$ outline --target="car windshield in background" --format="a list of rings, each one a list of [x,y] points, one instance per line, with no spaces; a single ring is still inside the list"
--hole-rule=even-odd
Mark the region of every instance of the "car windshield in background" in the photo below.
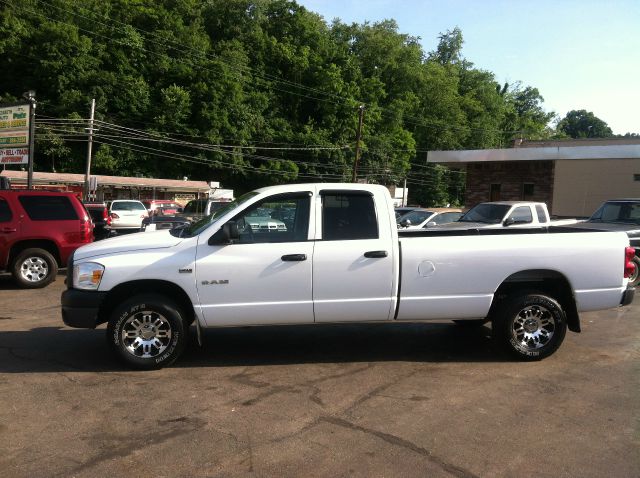
[[[193,214],[200,213],[204,212],[207,204],[207,199],[198,199],[196,200],[192,200],[187,203],[183,210],[183,213],[188,214]]]
[[[619,202],[607,202],[594,213],[589,220],[593,222],[620,223],[624,223],[640,225],[640,202],[632,202],[623,201]]]
[[[233,201],[225,204],[225,207],[220,208],[210,215],[203,218],[187,227],[178,229],[171,231],[172,234],[178,237],[191,237],[200,233],[218,218],[224,215],[228,212],[236,208],[245,202],[257,195],[258,193],[254,192],[250,192],[245,194]]]
[[[434,214],[432,211],[413,211],[404,215],[397,219],[397,222],[401,223],[408,220],[412,224],[420,224]]]
[[[137,201],[119,201],[117,202],[113,202],[111,210],[114,211],[137,211],[135,210],[147,211],[143,204]]]
[[[510,205],[500,204],[478,204],[470,210],[459,219],[460,222],[475,222],[491,224],[496,224],[500,222],[510,208]]]

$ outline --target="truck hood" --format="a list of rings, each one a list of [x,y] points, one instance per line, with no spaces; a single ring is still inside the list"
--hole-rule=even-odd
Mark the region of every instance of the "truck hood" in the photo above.
[[[76,250],[74,256],[75,261],[92,257],[135,251],[166,248],[173,247],[185,239],[172,236],[167,229],[155,232],[133,233],[115,237],[92,243],[81,247]]]

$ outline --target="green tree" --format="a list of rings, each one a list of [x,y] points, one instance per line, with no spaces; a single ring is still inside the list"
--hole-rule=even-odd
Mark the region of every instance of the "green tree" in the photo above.
[[[557,130],[567,135],[572,138],[604,138],[613,136],[613,132],[606,122],[598,118],[591,112],[584,110],[572,110],[563,118],[558,123]]]

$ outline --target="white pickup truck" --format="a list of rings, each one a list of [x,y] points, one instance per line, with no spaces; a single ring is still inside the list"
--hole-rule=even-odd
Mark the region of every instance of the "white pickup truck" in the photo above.
[[[567,225],[576,223],[576,219],[551,220],[545,203],[541,202],[517,201],[480,202],[468,211],[457,221],[435,226],[444,229],[493,229],[506,227],[515,228],[525,228]]]
[[[521,360],[536,360],[551,355],[562,343],[566,330],[580,331],[578,312],[616,307],[632,302],[634,291],[627,286],[633,252],[623,232],[589,232],[568,228],[398,232],[390,195],[383,186],[352,184],[298,184],[269,187],[248,193],[214,214],[185,228],[112,238],[79,248],[70,261],[66,289],[62,295],[62,318],[69,327],[92,328],[107,322],[107,337],[116,354],[131,366],[144,369],[157,368],[172,363],[184,349],[190,324],[195,322],[199,337],[201,328],[274,324],[297,324],[353,322],[382,323],[450,319],[462,324],[482,324],[490,320],[496,341]],[[257,211],[285,227],[254,228],[250,224]]]

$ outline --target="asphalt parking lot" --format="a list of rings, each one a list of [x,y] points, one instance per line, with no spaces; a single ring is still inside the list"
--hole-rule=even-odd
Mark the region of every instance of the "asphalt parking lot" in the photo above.
[[[206,331],[204,348],[198,347],[193,336],[189,350],[176,365],[156,372],[126,371],[108,352],[103,329],[79,331],[62,326],[58,299],[64,286],[62,275],[49,288],[32,291],[15,289],[9,277],[0,277],[0,470],[4,477],[62,476],[92,477],[117,476],[190,477],[245,476],[371,476],[640,477],[640,298],[626,308],[582,315],[583,333],[569,333],[558,353],[539,363],[517,363],[493,349],[488,328],[466,330],[451,323],[429,324],[239,328]]]

